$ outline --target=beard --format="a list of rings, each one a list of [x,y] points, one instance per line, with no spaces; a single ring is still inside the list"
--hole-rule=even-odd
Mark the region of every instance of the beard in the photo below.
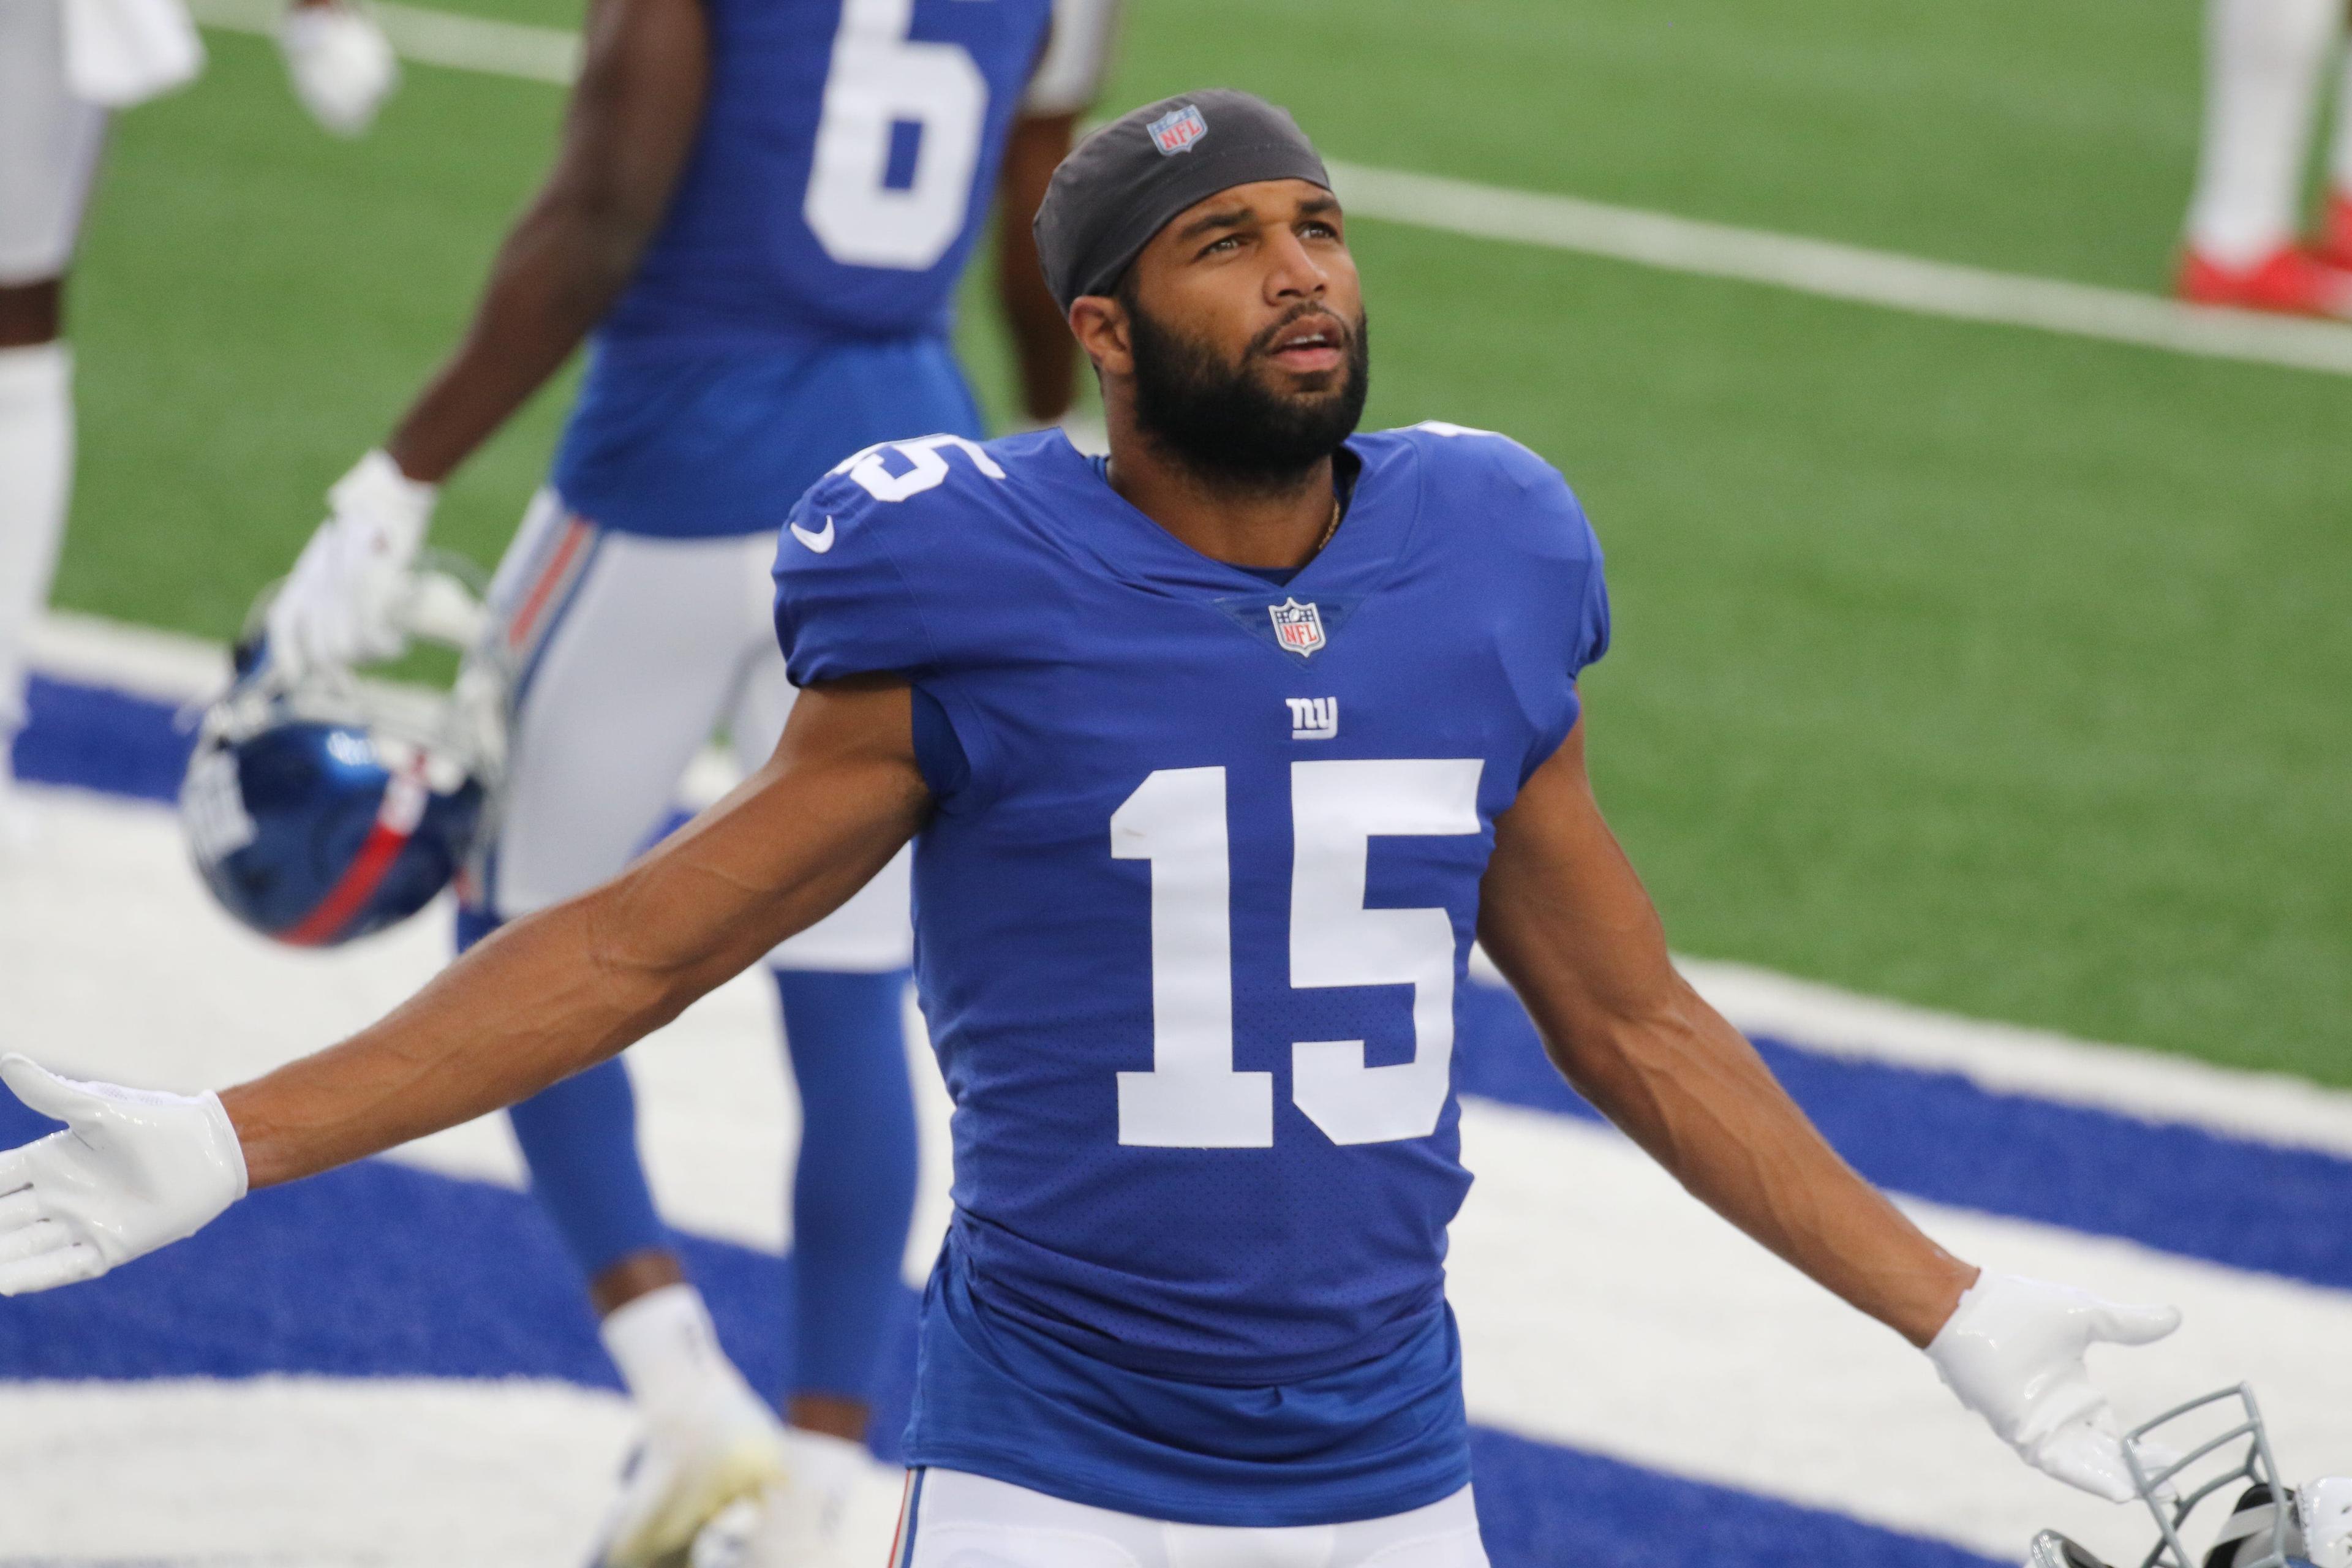
[[[1137,426],[1150,440],[1213,488],[1247,492],[1284,491],[1339,448],[1360,423],[1368,391],[1370,355],[1365,315],[1347,323],[1344,362],[1336,383],[1318,392],[1289,395],[1266,385],[1256,367],[1280,334],[1303,316],[1332,313],[1302,306],[1254,338],[1235,362],[1224,361],[1208,345],[1174,331],[1148,313],[1129,296],[1125,300],[1131,325]]]

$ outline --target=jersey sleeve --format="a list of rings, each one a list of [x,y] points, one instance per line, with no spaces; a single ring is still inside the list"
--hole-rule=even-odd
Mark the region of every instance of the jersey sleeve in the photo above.
[[[791,680],[797,687],[858,675],[890,673],[914,678],[938,662],[919,604],[892,551],[893,509],[837,471],[811,489],[793,510],[780,533],[774,567],[774,625]]]
[[[1584,671],[1606,654],[1611,636],[1611,615],[1601,549],[1579,500],[1560,472],[1541,457],[1507,436],[1434,422],[1415,427],[1435,461],[1451,464],[1465,492],[1486,498],[1486,512],[1498,526],[1494,598],[1515,606],[1507,620],[1514,629],[1507,659],[1519,700],[1533,724],[1534,736],[1522,767],[1522,781],[1557,751],[1575,727],[1582,710],[1578,683]]]
[[[1082,113],[1098,100],[1108,79],[1120,23],[1121,0],[1055,0],[1048,42],[1029,83],[1022,109],[1024,115],[1043,117]]]

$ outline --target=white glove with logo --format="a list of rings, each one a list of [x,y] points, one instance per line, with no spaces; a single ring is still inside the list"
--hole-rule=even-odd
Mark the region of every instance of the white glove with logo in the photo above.
[[[281,20],[278,37],[296,97],[321,127],[337,135],[357,137],[365,132],[400,79],[396,53],[374,16],[346,0],[331,0],[331,4],[290,5]]]
[[[406,643],[396,618],[411,590],[411,567],[425,535],[438,487],[408,479],[386,453],[372,450],[329,491],[330,514],[307,544],[267,614],[271,658],[291,673],[319,666],[346,666],[399,656]]]
[[[0,1057],[0,1079],[29,1109],[68,1124],[63,1131],[0,1154],[0,1296],[29,1293],[90,1279],[197,1230],[247,1194],[247,1173],[239,1140],[216,1095],[191,1097],[69,1080],[51,1074],[20,1055]]]
[[[2181,1321],[2177,1308],[2115,1305],[2074,1288],[1987,1271],[1966,1294],[1927,1352],[1948,1387],[2030,1464],[2062,1480],[2115,1502],[2131,1502],[2137,1494],[2107,1398],[2090,1382],[2084,1357],[2093,1342],[2144,1345],[2171,1333]],[[2146,1457],[2168,1464],[2169,1458],[2143,1445]]]

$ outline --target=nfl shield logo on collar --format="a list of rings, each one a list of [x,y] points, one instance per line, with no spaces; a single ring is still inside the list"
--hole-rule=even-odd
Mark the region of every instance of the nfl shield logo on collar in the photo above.
[[[1147,128],[1160,154],[1166,156],[1187,152],[1205,135],[1207,128],[1202,115],[1195,105],[1187,104],[1150,123]]]
[[[1285,649],[1305,658],[1326,647],[1326,635],[1318,605],[1312,602],[1302,604],[1292,597],[1281,604],[1267,606],[1276,641]]]

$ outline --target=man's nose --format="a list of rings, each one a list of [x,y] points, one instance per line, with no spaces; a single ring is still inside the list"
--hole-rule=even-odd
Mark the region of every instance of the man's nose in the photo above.
[[[1295,233],[1283,232],[1271,249],[1272,264],[1267,279],[1268,296],[1278,302],[1321,296],[1328,289],[1329,275],[1320,261]]]

